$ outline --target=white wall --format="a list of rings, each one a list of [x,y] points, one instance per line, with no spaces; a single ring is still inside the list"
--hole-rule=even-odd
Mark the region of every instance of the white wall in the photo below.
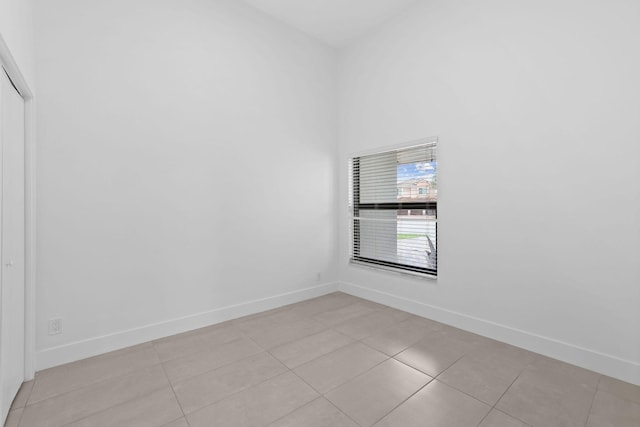
[[[33,4],[32,0],[0,0],[0,35],[7,45],[25,80],[32,90],[35,78],[34,52],[33,43]]]
[[[38,1],[37,6],[37,35],[39,152],[38,163],[38,291],[37,344],[41,368],[243,313],[243,309],[215,310],[288,293],[291,300],[329,289],[303,290],[336,280],[335,251],[336,52],[270,18],[242,2],[231,0],[112,0],[98,3],[81,0]],[[48,336],[47,320],[54,317],[63,317],[63,335]],[[245,311],[269,306],[249,304]]]
[[[339,182],[340,278],[348,291],[402,307],[640,384],[640,189],[640,119],[640,3],[636,1],[566,1],[515,2],[507,0],[467,1],[429,0],[416,7],[376,33],[348,47],[341,55],[340,178]],[[347,206],[347,158],[350,153],[431,136],[439,136],[439,256],[439,280],[419,280],[348,266]]]

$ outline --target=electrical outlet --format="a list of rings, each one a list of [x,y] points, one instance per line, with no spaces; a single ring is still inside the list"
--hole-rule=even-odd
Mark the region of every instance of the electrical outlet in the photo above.
[[[49,335],[54,335],[63,333],[62,332],[62,318],[54,318],[49,320],[48,327],[49,331]]]
[[[321,276],[321,272],[318,272],[316,278],[317,282],[320,282],[322,277]]]

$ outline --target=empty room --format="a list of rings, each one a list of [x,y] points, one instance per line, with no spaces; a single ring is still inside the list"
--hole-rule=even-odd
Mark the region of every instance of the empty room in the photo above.
[[[640,427],[640,0],[609,0],[0,0],[0,425],[7,427],[185,427],[234,426],[353,427]]]

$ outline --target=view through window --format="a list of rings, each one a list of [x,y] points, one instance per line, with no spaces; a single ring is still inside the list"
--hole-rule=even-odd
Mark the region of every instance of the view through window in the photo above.
[[[352,222],[352,260],[411,271],[432,274],[437,274],[437,171],[436,144],[433,142],[407,148],[353,158],[351,162],[351,205],[353,213]]]

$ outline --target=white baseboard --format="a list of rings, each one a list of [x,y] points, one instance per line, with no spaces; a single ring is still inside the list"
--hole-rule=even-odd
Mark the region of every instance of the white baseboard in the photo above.
[[[39,350],[36,355],[37,371],[139,344],[161,338],[253,314],[327,294],[338,290],[338,282],[332,282],[288,293],[219,308],[204,312],[160,322],[110,334]]]
[[[640,364],[554,339],[471,316],[379,291],[351,283],[342,282],[338,285],[340,291],[443,323],[503,342],[556,359],[638,385],[640,385]]]

